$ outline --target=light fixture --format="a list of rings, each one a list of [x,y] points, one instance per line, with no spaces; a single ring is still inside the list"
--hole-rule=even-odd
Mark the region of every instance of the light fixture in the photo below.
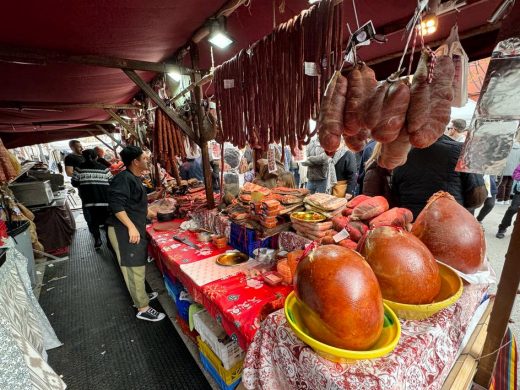
[[[208,40],[212,45],[222,49],[226,48],[234,42],[231,38],[227,33],[225,23],[226,25],[226,20],[224,16],[219,18],[213,19],[209,21],[209,27],[210,31],[209,35]]]
[[[314,4],[320,1],[321,0],[308,0],[309,4]]]
[[[436,15],[434,14],[427,14],[422,20],[420,26],[421,32],[423,36],[426,36],[434,34],[437,30],[438,26],[438,19]]]
[[[182,77],[181,73],[177,71],[171,71],[173,72],[168,72],[168,76],[174,80],[174,81],[179,82],[181,81]]]

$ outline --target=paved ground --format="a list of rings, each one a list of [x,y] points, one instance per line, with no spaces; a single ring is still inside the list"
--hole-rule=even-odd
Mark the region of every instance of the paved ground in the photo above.
[[[512,227],[508,229],[505,239],[497,239],[495,236],[499,224],[508,206],[506,205],[496,205],[495,207],[483,222],[487,242],[488,254],[491,264],[497,275],[499,281],[511,236]],[[510,324],[513,332],[517,340],[520,340],[520,300],[518,299],[519,295],[518,295],[510,318],[515,322]],[[495,285],[494,292],[496,289]]]

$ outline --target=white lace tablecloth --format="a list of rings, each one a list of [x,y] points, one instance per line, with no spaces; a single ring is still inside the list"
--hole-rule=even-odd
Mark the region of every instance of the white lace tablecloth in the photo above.
[[[58,390],[65,389],[66,385],[46,362],[47,357],[46,350],[62,345],[56,336],[53,329],[33,293],[27,270],[27,260],[14,246],[13,239],[9,239],[3,248],[9,248],[6,255],[6,261],[0,268],[0,389],[19,390],[35,389],[48,390]]]
[[[423,321],[401,321],[402,333],[399,343],[394,351],[385,357],[377,359],[360,361],[346,365],[334,363],[320,357],[309,347],[298,339],[287,323],[282,309],[273,313],[263,322],[247,352],[242,379],[246,389],[262,389],[275,390],[304,389],[315,390],[350,389],[354,390],[391,389],[440,389],[458,356],[458,351],[473,315],[486,293],[488,285],[465,285],[464,292],[458,302],[450,307]]]

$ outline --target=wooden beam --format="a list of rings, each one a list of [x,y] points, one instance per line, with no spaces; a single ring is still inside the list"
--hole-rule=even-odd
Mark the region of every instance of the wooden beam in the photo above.
[[[188,93],[194,90],[196,87],[204,85],[212,81],[213,79],[213,73],[209,73],[203,77],[198,81],[189,85],[189,86],[184,89],[171,99],[171,101],[175,101],[179,98]]]
[[[144,93],[154,101],[163,111],[167,115],[171,118],[188,137],[196,143],[199,141],[195,134],[189,126],[181,117],[166,105],[166,104],[154,90],[133,70],[123,69],[124,73],[138,86],[142,89]]]
[[[520,222],[517,214],[516,222],[515,222],[504,264],[488,328],[488,333],[476,375],[474,381],[481,386],[487,389],[491,380],[499,350],[502,346],[502,341],[506,331],[520,281],[520,239]]]
[[[133,135],[136,139],[136,140],[140,141],[140,139],[138,135],[134,129],[118,115],[113,111],[107,108],[106,112],[123,127],[126,131]]]
[[[48,126],[57,125],[113,125],[116,123],[114,120],[100,121],[78,120],[58,120],[56,121],[44,121],[36,122],[22,123],[18,123],[14,124],[15,126],[20,125]]]
[[[0,61],[21,64],[47,65],[49,63],[68,63],[112,68],[137,70],[144,71],[150,71],[159,73],[178,72],[182,74],[190,74],[194,71],[184,67],[169,63],[160,63],[114,57],[109,56],[91,55],[74,55],[39,49],[29,48],[21,48],[4,45],[0,45]]]
[[[204,113],[202,105],[202,100],[203,96],[202,85],[197,85],[193,91],[193,100],[195,104],[195,113],[197,118],[192,121],[199,139],[200,140],[199,144],[201,151],[201,156],[203,167],[203,172],[207,204],[207,208],[211,210],[211,209],[215,208],[214,191],[213,187],[212,170],[209,158],[208,143],[203,137],[202,135],[204,119]],[[199,57],[198,48],[197,45],[190,53],[193,68],[198,68],[199,64]],[[201,79],[200,74],[191,74],[192,84],[200,83]]]
[[[96,135],[90,131],[88,131],[89,134],[94,137],[104,145],[108,148],[112,150],[113,150],[117,157],[117,152],[115,148],[113,148],[108,144],[101,139]]]
[[[98,125],[97,128],[103,132],[106,135],[118,146],[122,148],[124,148],[122,144],[116,139],[114,138],[112,134],[107,131],[104,127]],[[114,149],[115,151],[115,148]]]
[[[10,109],[23,111],[24,110],[39,110],[60,111],[70,109],[93,109],[136,110],[142,109],[143,108],[130,104],[121,104],[99,103],[39,103],[2,101],[4,102],[0,102],[0,109]]]

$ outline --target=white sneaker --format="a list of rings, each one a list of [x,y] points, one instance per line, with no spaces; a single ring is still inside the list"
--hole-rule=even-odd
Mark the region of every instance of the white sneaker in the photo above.
[[[143,320],[154,322],[157,322],[162,320],[165,318],[165,314],[160,312],[150,307],[149,307],[147,311],[143,312],[138,312],[136,315],[137,318]]]

